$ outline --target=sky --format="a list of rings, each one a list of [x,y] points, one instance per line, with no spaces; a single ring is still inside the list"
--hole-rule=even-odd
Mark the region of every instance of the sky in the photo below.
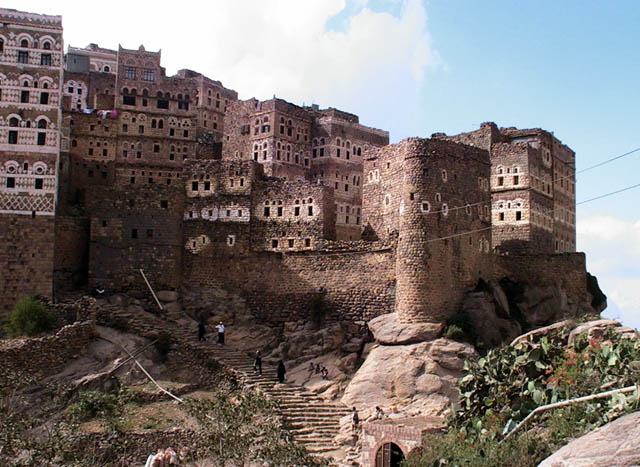
[[[363,124],[389,130],[393,142],[412,136],[428,136],[435,132],[455,133],[474,129],[487,120],[502,126],[539,127],[549,130],[576,151],[577,171],[640,147],[640,3],[635,0],[598,1],[588,0],[493,0],[489,2],[470,0],[186,0],[166,6],[162,2],[110,0],[107,8],[92,2],[72,0],[3,0],[3,7],[63,16],[66,45],[85,46],[92,41],[108,48],[136,48],[143,43],[147,50],[162,50],[162,61],[169,75],[181,68],[195,69],[239,92],[241,98],[277,96],[295,103],[337,107],[358,114]],[[586,252],[588,269],[597,276],[610,306],[603,315],[621,320],[626,324],[640,328],[640,187],[608,198],[577,206],[577,250]],[[577,175],[577,202],[640,183],[640,151],[612,163]]]

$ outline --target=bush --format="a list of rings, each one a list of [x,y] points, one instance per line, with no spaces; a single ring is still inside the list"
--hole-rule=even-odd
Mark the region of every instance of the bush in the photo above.
[[[462,329],[458,326],[454,324],[450,324],[446,329],[442,336],[448,339],[460,342],[467,342],[467,337]]]
[[[423,453],[408,460],[408,466],[493,466],[518,465],[522,467],[534,466],[572,438],[580,436],[632,410],[637,410],[640,403],[638,392],[631,394],[618,394],[610,398],[590,401],[547,412],[531,420],[524,429],[505,441],[503,436],[538,406],[621,387],[630,386],[637,382],[640,371],[640,341],[623,338],[613,330],[607,330],[602,337],[588,339],[586,335],[580,336],[571,347],[566,345],[568,329],[562,329],[531,342],[491,350],[484,356],[475,361],[465,363],[466,375],[460,381],[460,408],[448,424],[448,432],[442,436],[428,435],[425,439]]]
[[[118,407],[118,395],[103,393],[99,391],[81,391],[78,397],[78,401],[69,407],[69,411],[72,416],[82,420],[87,420],[99,417],[108,417],[114,415]]]
[[[44,304],[32,297],[25,297],[16,303],[9,316],[6,328],[7,333],[11,336],[22,336],[20,335],[32,336],[53,330],[55,327],[56,321],[54,316]]]

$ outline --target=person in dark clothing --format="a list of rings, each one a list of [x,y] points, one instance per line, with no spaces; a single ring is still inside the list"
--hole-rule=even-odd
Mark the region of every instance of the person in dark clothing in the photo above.
[[[197,330],[198,334],[198,340],[201,341],[205,341],[206,339],[205,340],[206,329],[204,321],[202,321],[202,320],[198,322],[198,326]]]
[[[260,376],[262,376],[262,358],[259,349],[256,353],[254,363],[254,372],[255,372]]]
[[[358,413],[355,406],[352,409],[352,429],[353,431],[357,431],[359,427],[360,422]]]
[[[277,366],[277,376],[279,383],[283,384],[285,379],[286,369],[283,360],[279,360]]]

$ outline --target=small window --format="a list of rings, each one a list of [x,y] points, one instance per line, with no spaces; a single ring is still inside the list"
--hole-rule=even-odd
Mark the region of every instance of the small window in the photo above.
[[[503,221],[505,220],[505,216],[504,212],[500,212],[499,215],[499,221]]]
[[[264,207],[264,211],[263,213],[264,217],[270,217],[270,207],[266,207],[268,206]]]
[[[275,249],[278,248],[278,241],[277,239],[273,239],[271,242],[272,249],[273,248]]]
[[[161,200],[160,203],[160,207],[163,209],[168,209],[168,200]]]
[[[442,179],[445,183],[446,182],[448,178],[447,173],[447,171],[443,169],[441,173],[442,177]]]
[[[15,178],[13,177],[7,177],[6,180],[6,188],[15,188]]]
[[[299,216],[300,214],[300,208],[299,206],[295,206],[294,209],[294,216]]]
[[[211,182],[209,181],[205,181],[204,184],[204,190],[206,191],[210,191],[211,187]]]
[[[313,216],[313,206],[311,205],[309,206],[308,207],[308,216]]]
[[[41,56],[41,61],[40,65],[45,66],[51,66],[52,64],[52,57],[50,53],[42,53]]]
[[[228,235],[227,238],[227,245],[230,246],[234,246],[235,244],[235,235]]]
[[[133,239],[137,239],[138,237],[138,230],[136,229],[132,229],[131,232],[131,238]]]
[[[516,211],[516,221],[518,221],[522,220],[522,211]]]
[[[513,184],[515,185],[519,185],[519,176],[514,176],[513,179]]]
[[[498,178],[497,182],[498,186],[503,186],[504,184],[504,177],[498,177]]]
[[[447,216],[449,211],[447,203],[443,203],[442,206],[442,214],[445,216]]]
[[[278,217],[282,217],[283,215],[283,207],[279,206],[278,208],[277,206],[277,215]]]
[[[294,239],[288,239],[288,246],[289,248],[293,248],[294,246]]]
[[[192,188],[191,186],[192,191],[198,191],[199,183],[197,181],[193,181],[195,182],[192,182]]]
[[[310,246],[311,248],[311,239],[309,238],[305,238],[304,243],[305,241],[305,247],[309,248]]]
[[[37,135],[37,145],[42,146],[44,146],[46,143],[46,133],[44,132],[38,132]]]

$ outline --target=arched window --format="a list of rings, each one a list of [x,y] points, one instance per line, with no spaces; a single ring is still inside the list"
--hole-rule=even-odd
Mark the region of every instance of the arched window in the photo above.
[[[19,126],[19,122],[18,118],[14,117],[13,117],[9,119],[9,126],[12,127],[17,127]]]
[[[22,39],[20,45],[20,47],[24,48],[28,48],[29,46],[29,41],[26,39]]]
[[[103,71],[106,72],[110,72],[110,67],[107,65],[106,64],[103,68]]]
[[[42,129],[46,129],[47,125],[47,123],[45,119],[43,118],[39,120],[38,121],[38,125],[37,123],[38,128]]]
[[[49,41],[45,41],[43,44],[43,49],[48,50],[52,49],[51,48],[51,43]]]

